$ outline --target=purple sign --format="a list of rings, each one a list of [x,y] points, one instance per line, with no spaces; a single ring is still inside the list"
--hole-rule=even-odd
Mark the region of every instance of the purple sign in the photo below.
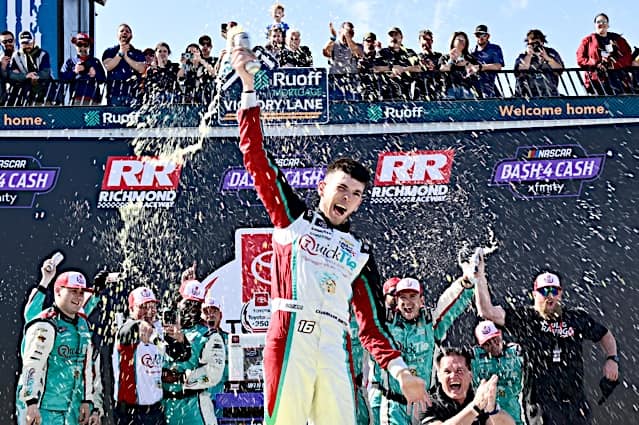
[[[298,189],[314,189],[323,178],[325,174],[326,169],[322,167],[311,167],[307,168],[281,168],[281,170],[292,187]],[[254,190],[254,181],[247,171],[243,168],[238,167],[229,169],[225,172],[222,181],[222,191]]]
[[[520,182],[546,180],[551,180],[580,179],[587,180],[595,178],[599,175],[603,161],[603,157],[593,157],[589,158],[571,158],[552,160],[503,161],[498,164],[493,179],[495,184],[503,184],[513,182]]]
[[[0,157],[0,208],[32,208],[36,195],[50,192],[55,186],[59,173],[59,167],[42,167],[40,163],[36,158],[25,156],[17,156],[13,157]]]
[[[528,199],[554,197],[576,197],[580,195],[583,182],[597,179],[603,171],[604,155],[588,155],[580,145],[561,145],[559,146],[526,146],[518,148],[514,158],[510,158],[500,161],[495,165],[491,179],[490,185],[499,186],[507,186],[516,197],[522,199]]]

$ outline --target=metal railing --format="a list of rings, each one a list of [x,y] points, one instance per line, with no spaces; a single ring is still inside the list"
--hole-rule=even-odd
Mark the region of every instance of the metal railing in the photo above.
[[[334,101],[419,101],[502,98],[580,97],[589,95],[608,96],[639,94],[639,67],[594,74],[579,68],[573,68],[557,71],[520,71],[506,70],[468,75],[451,72],[431,71],[396,77],[387,73],[329,74],[329,100]],[[164,83],[160,86],[143,78],[133,78],[125,81],[99,82],[91,79],[71,81],[52,80],[32,82],[7,82],[0,90],[0,106],[80,106],[103,105],[136,107],[146,104],[193,104],[207,106],[215,96],[216,88],[214,82],[192,85],[176,82]]]

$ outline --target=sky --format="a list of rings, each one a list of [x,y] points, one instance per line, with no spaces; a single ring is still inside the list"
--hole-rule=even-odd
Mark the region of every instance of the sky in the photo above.
[[[507,70],[512,69],[516,56],[523,51],[525,34],[529,29],[540,28],[548,39],[547,45],[558,50],[567,67],[576,67],[575,52],[582,38],[594,31],[593,16],[604,11],[610,18],[610,31],[622,33],[631,46],[639,46],[639,2],[624,0],[484,0],[480,1],[456,0],[427,1],[421,0],[296,0],[280,2],[285,6],[285,20],[291,28],[301,29],[302,44],[310,46],[316,66],[326,66],[327,62],[320,51],[329,38],[328,23],[332,21],[337,26],[345,20],[354,22],[356,40],[360,42],[366,32],[373,31],[385,46],[388,40],[387,31],[392,26],[400,27],[404,35],[404,45],[419,52],[417,36],[420,29],[431,28],[435,37],[435,51],[448,52],[449,38],[454,31],[466,31],[474,45],[473,29],[479,24],[487,24],[492,41],[502,47]],[[117,44],[116,31],[119,24],[126,21],[133,29],[133,45],[141,50],[163,41],[169,44],[173,52],[171,59],[178,62],[180,53],[190,42],[196,42],[201,34],[210,34],[213,40],[215,56],[223,46],[223,40],[219,35],[220,23],[232,20],[239,22],[250,35],[253,44],[265,44],[265,28],[271,21],[269,10],[274,0],[239,0],[231,1],[209,0],[107,0],[105,7],[96,4],[96,56],[100,57],[106,48]]]

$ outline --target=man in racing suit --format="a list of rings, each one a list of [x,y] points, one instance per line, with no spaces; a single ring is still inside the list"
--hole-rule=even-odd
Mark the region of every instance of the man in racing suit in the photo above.
[[[245,70],[245,64],[254,59],[253,53],[237,47],[233,52],[232,65],[242,80],[243,92],[239,111],[240,145],[245,167],[254,180],[256,189],[275,228],[273,235],[274,252],[271,291],[272,314],[264,348],[265,400],[265,422],[270,425],[333,424],[352,425],[356,423],[355,393],[350,352],[349,322],[351,304],[360,329],[360,341],[378,363],[400,381],[402,391],[411,404],[418,403],[421,407],[428,402],[423,379],[411,375],[399,351],[394,348],[383,322],[384,312],[378,273],[368,246],[349,232],[349,216],[359,207],[369,178],[368,171],[353,159],[341,159],[328,166],[326,175],[317,187],[320,197],[319,210],[309,209],[295,193],[264,148],[260,124],[260,113],[253,87],[253,76]]]
[[[80,272],[70,271],[59,275],[54,284],[54,305],[37,314],[35,318],[27,323],[21,349],[23,364],[16,395],[18,425],[64,425],[87,424],[93,403],[93,373],[91,369],[92,346],[89,326],[84,315],[78,314],[84,303],[84,293],[88,290],[85,277]]]
[[[463,285],[461,279],[455,280],[444,292],[439,298],[435,308],[426,310],[423,304],[423,288],[419,281],[413,278],[407,277],[400,280],[396,285],[395,292],[397,300],[397,313],[389,327],[392,335],[396,342],[400,345],[402,354],[412,372],[424,378],[426,382],[430,384],[433,365],[433,357],[436,346],[443,338],[455,320],[459,317],[472,301],[474,291]],[[383,396],[380,411],[379,423],[384,424],[402,425],[410,423],[409,411],[404,397],[400,394],[397,381],[384,373],[380,382],[379,387]]]
[[[24,314],[25,324],[34,319],[44,310],[50,284],[57,272],[57,266],[52,257],[44,261],[41,270],[41,279],[37,287],[32,290],[27,300],[24,310]],[[104,415],[104,406],[102,377],[100,371],[100,361],[99,350],[97,350],[93,341],[95,337],[91,322],[89,322],[89,329],[92,334],[92,364],[91,368],[92,372],[93,390],[93,409],[88,421],[88,425],[101,425],[101,419]],[[92,288],[93,292],[86,291],[84,298],[84,306],[78,313],[87,319],[97,304],[96,295],[97,290],[95,282]],[[83,395],[75,393],[71,405],[74,406],[81,402],[81,400],[74,400]]]
[[[523,425],[521,402],[524,376],[523,359],[520,346],[515,343],[504,344],[501,331],[490,321],[482,321],[476,326],[475,333],[478,345],[473,348],[473,358],[471,362],[471,368],[473,375],[473,387],[477,388],[482,380],[489,380],[492,375],[498,376],[496,400],[500,408],[506,411],[514,420],[517,425]]]
[[[164,395],[163,404],[168,425],[213,425],[217,424],[212,400],[208,389],[219,382],[223,374],[225,363],[224,343],[220,334],[199,324],[202,304],[206,290],[198,280],[184,280],[180,288],[182,299],[178,306],[180,314],[180,325],[185,336],[191,346],[191,356],[187,359],[182,361],[168,362],[163,365],[163,381]]]

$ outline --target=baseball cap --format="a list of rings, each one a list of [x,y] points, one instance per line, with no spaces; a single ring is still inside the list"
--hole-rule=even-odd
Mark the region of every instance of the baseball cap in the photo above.
[[[29,31],[22,31],[21,33],[20,31],[19,38],[18,36],[20,42],[32,42],[33,40],[33,36],[31,32]]]
[[[87,292],[93,292],[91,288],[87,288],[87,281],[85,277],[82,273],[73,271],[69,271],[61,274],[57,277],[54,284],[54,288],[58,288],[63,287],[74,289],[82,289]]]
[[[376,41],[376,34],[372,32],[368,32],[364,35],[363,39],[364,41],[367,40],[371,40]]]
[[[476,326],[475,330],[475,334],[478,344],[482,345],[491,339],[502,335],[502,333],[495,325],[492,321],[485,320],[481,322]]]
[[[561,288],[561,284],[558,275],[548,272],[544,272],[536,277],[534,284],[534,291],[544,287],[556,287]]]
[[[486,25],[480,24],[482,25],[478,25],[475,29],[474,34],[488,34],[488,28]]]
[[[156,298],[152,290],[146,287],[138,287],[131,292],[128,297],[129,309],[133,309],[135,307],[149,302],[153,302],[157,303],[159,302]]]
[[[391,27],[388,31],[388,35],[390,35],[395,32],[398,33],[403,36],[403,34],[400,28],[396,27]]]
[[[213,295],[212,291],[210,289],[206,294],[205,299],[204,297],[203,307],[215,307],[221,310],[221,305]]]
[[[386,281],[383,286],[383,291],[384,295],[393,294],[395,293],[397,284],[401,279],[398,277],[392,277],[387,280]]]
[[[181,283],[179,292],[183,299],[196,301],[203,302],[205,298],[205,293],[203,288],[201,282],[194,280],[186,280]]]
[[[78,33],[76,36],[72,37],[71,42],[72,44],[76,44],[79,42],[83,42],[89,44],[91,44],[92,40],[90,36],[86,33]]]
[[[421,286],[418,280],[413,278],[403,278],[398,282],[396,287],[395,292],[398,293],[405,290],[408,290],[416,292],[421,293]]]

